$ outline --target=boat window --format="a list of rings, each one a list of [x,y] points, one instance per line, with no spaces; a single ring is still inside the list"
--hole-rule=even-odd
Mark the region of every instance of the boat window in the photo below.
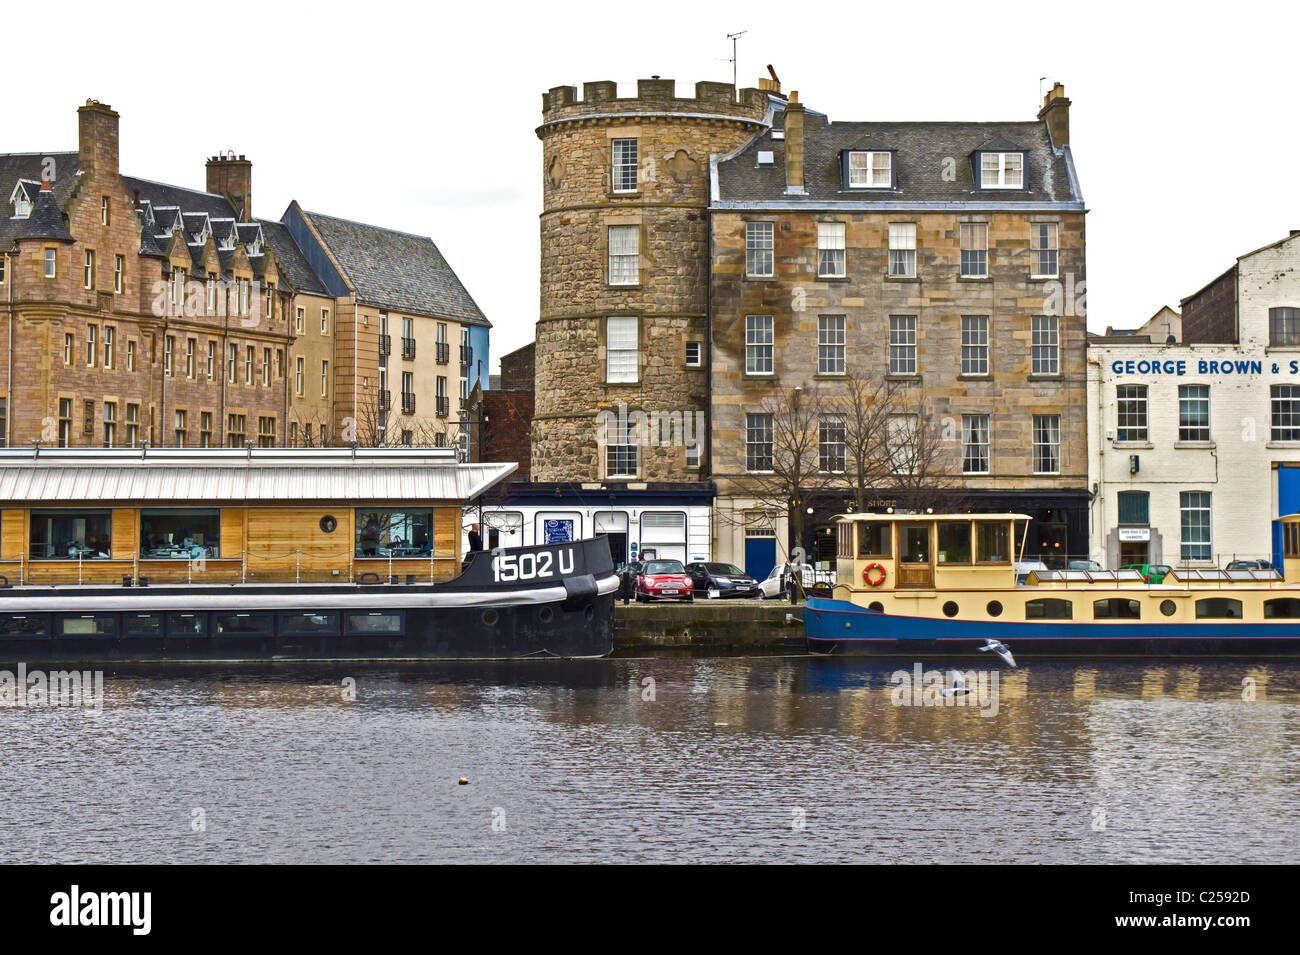
[[[7,638],[11,639],[38,638],[46,637],[49,633],[47,616],[43,614],[33,614],[31,615],[6,615],[0,616],[0,639]]]
[[[1242,601],[1233,598],[1213,597],[1196,601],[1196,619],[1242,619]]]
[[[1277,598],[1264,601],[1264,618],[1295,618],[1300,617],[1300,599],[1292,598]],[[1300,526],[1300,525],[1285,525],[1289,526]]]
[[[220,509],[145,509],[140,512],[140,558],[145,559],[218,559],[220,538]]]
[[[1094,601],[1093,608],[1094,619],[1140,619],[1141,613],[1141,607],[1139,601],[1125,598],[1109,598]]]
[[[125,614],[124,619],[124,635],[130,637],[162,637],[162,618],[160,614]]]
[[[59,637],[92,636],[115,636],[117,632],[117,620],[115,614],[62,614],[55,617],[55,634]]]
[[[284,612],[280,614],[278,632],[282,635],[306,636],[313,635],[337,635],[339,631],[339,613],[334,610],[324,612],[308,612],[296,613]]]
[[[1025,602],[1025,619],[1073,619],[1073,605],[1071,600],[1057,598],[1038,598]]]
[[[431,557],[433,546],[434,514],[431,510],[411,511],[371,511],[358,509],[356,513],[356,534],[355,553],[357,557],[401,558],[406,557]]]
[[[166,626],[168,637],[186,637],[203,636],[207,635],[206,615],[201,613],[168,613],[167,617]]]
[[[977,560],[982,563],[1005,563],[1010,561],[1010,540],[1008,524],[1001,522],[981,522],[977,524],[978,530],[978,547]]]
[[[858,523],[859,557],[888,557],[890,553],[890,527],[889,523],[869,522]]]
[[[937,559],[939,563],[971,563],[971,524],[967,520],[957,522],[938,522],[938,536]]]
[[[258,612],[254,613],[214,613],[214,633],[235,636],[269,636],[272,632],[272,615],[267,612]]]
[[[111,555],[111,512],[107,510],[61,511],[32,511],[30,526],[30,559],[41,560],[77,560],[108,559]]]
[[[398,635],[402,633],[402,614],[398,612],[389,613],[375,612],[357,612],[345,614],[346,632],[350,635]]]
[[[923,564],[929,562],[930,525],[910,525],[902,528],[902,543],[900,561],[904,563]]]

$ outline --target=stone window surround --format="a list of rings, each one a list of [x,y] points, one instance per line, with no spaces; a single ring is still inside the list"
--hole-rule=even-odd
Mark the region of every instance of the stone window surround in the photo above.
[[[611,309],[599,317],[597,324],[597,350],[596,357],[600,370],[599,386],[607,388],[617,388],[640,387],[643,383],[644,357],[645,351],[642,344],[646,341],[646,315],[642,311],[634,309]],[[637,372],[635,380],[626,382],[610,382],[606,380],[608,353],[608,320],[612,317],[635,318],[637,322]]]
[[[641,288],[645,281],[647,238],[643,217],[639,215],[616,215],[603,218],[600,223],[600,260],[602,264],[604,287],[609,290],[627,290]],[[638,266],[637,281],[633,283],[614,283],[610,282],[609,243],[610,228],[616,226],[637,226],[637,246]]]

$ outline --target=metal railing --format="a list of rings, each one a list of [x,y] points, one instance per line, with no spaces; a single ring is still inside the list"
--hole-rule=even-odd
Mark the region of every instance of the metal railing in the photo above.
[[[448,364],[450,354],[449,343],[444,341],[436,342],[435,356],[437,364]]]
[[[401,397],[401,409],[403,414],[414,414],[416,409],[416,397],[414,392],[402,392]]]
[[[402,343],[402,358],[408,360],[416,358],[416,340],[412,338],[403,337],[401,341]]]
[[[440,417],[447,417],[449,414],[449,398],[445,395],[440,395],[436,397],[436,414]]]
[[[392,354],[392,336],[388,334],[379,335],[379,354],[384,357]]]
[[[0,573],[11,586],[84,586],[95,585],[146,586],[156,584],[317,583],[398,583],[406,581],[434,582],[449,579],[460,571],[454,554],[423,553],[412,555],[377,554],[367,555],[354,550],[324,555],[300,550],[276,554],[242,551],[237,557],[182,560],[127,558],[48,560],[29,560],[25,554],[16,559],[0,561]]]

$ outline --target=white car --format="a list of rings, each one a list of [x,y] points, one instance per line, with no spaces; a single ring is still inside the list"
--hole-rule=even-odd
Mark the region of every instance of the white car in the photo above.
[[[765,580],[760,583],[761,599],[772,599],[787,597],[789,581],[795,570],[794,565],[787,563],[778,563]],[[808,564],[803,564],[801,578],[805,592],[809,592],[816,583],[835,584],[835,571],[818,571]]]

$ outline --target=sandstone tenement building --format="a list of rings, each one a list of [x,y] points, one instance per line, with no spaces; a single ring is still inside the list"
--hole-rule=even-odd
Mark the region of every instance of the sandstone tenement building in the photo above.
[[[122,175],[118,162],[118,113],[92,100],[78,110],[78,151],[0,154],[0,184],[10,208],[0,213],[0,376],[0,442],[9,446],[137,447],[141,442],[176,447],[447,443],[461,439],[460,406],[478,379],[486,380],[489,324],[430,239],[302,211],[295,201],[280,222],[254,217],[251,162],[242,155],[209,158],[204,191]]]
[[[1059,84],[1050,91],[1036,120],[1020,122],[832,122],[791,97],[765,130],[733,155],[717,158],[711,204],[711,396],[709,474],[717,482],[719,552],[739,556],[754,523],[752,489],[771,457],[774,399],[798,386],[805,393],[843,399],[849,377],[892,384],[901,409],[924,407],[942,441],[935,463],[964,509],[1021,512],[1031,515],[1026,555],[1062,565],[1067,556],[1087,557],[1086,332],[1085,208],[1069,145],[1068,100]],[[806,546],[833,557],[832,513],[846,509],[846,494],[829,494],[816,508]],[[830,416],[820,424],[823,467],[845,471],[843,421]],[[888,487],[876,493],[880,504],[891,503]]]
[[[759,574],[796,542],[814,552],[847,494],[823,494],[801,540],[789,541],[784,515],[754,498],[773,431],[765,400],[797,388],[842,396],[848,377],[890,382],[900,393],[923,396],[948,439],[941,456],[968,509],[1025,511],[1031,515],[1028,555],[1058,562],[1088,554],[1085,415],[1085,208],[1069,144],[1069,101],[1058,83],[1034,119],[1020,122],[836,123],[783,93],[774,76],[753,90],[700,82],[694,97],[678,98],[671,80],[640,80],[635,97],[619,97],[613,82],[551,89],[543,98],[544,205],[541,220],[541,308],[537,333],[533,480],[555,484],[552,509],[586,531],[610,533],[619,558],[652,541],[661,555],[731,561]],[[704,447],[637,443],[609,418],[619,408],[640,412],[704,411]],[[682,517],[668,536],[666,513],[645,519],[649,498],[664,506],[676,500]],[[842,439],[830,420],[820,431],[832,474]]]

